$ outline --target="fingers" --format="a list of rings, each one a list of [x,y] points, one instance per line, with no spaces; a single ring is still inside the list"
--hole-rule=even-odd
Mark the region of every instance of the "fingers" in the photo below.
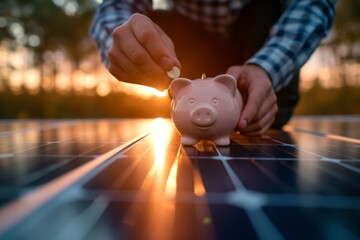
[[[133,61],[126,56],[126,54],[116,47],[114,47],[108,52],[109,60],[109,72],[116,78],[120,81],[137,84],[140,84],[156,88],[160,90],[166,89],[170,83],[170,79],[165,74],[159,67],[155,65],[154,69],[158,68],[158,70],[147,72],[138,67]]]
[[[275,119],[275,115],[278,109],[277,104],[276,96],[271,84],[271,82],[266,72],[260,67],[253,65],[248,65],[244,66],[233,66],[228,69],[227,73],[233,75],[238,81],[238,88],[243,98],[244,106],[239,119],[238,128],[242,134],[253,136],[260,136],[267,130],[268,130]]]
[[[238,127],[241,131],[241,133],[250,136],[260,136],[267,130],[268,130],[271,125],[274,121],[275,119],[275,115],[278,109],[276,102],[276,97],[272,98],[273,97],[266,97],[260,107],[260,108],[254,116],[251,121],[246,121],[245,127],[244,125],[241,121],[243,120],[240,118]],[[246,119],[246,117],[244,113],[241,114],[245,117],[243,118]],[[252,101],[250,99],[250,97],[248,101]],[[247,104],[248,107],[251,104]]]
[[[121,62],[122,58],[127,58],[131,62],[139,69],[146,73],[150,76],[154,76],[158,75],[165,74],[165,70],[162,69],[152,58],[148,51],[144,47],[138,40],[131,30],[125,26],[122,26],[115,30],[113,34],[114,43],[112,47],[109,52],[109,56],[110,60],[116,63],[121,66]],[[123,56],[119,54],[124,53]],[[125,24],[130,24],[129,22]]]
[[[268,91],[268,95],[265,97],[263,102],[261,103],[260,108],[252,120],[250,125],[248,125],[246,130],[248,130],[252,129],[251,125],[253,125],[259,122],[264,119],[267,114],[269,114],[273,116],[275,115],[278,109],[277,104],[277,99],[275,94],[274,91]]]
[[[271,85],[267,86],[260,86],[264,84],[258,80],[259,76],[256,76],[256,73],[249,72],[248,66],[233,66],[228,69],[227,73],[235,77],[238,81],[238,87],[242,95],[246,95],[247,97],[244,102],[244,107],[241,114],[239,122],[242,125],[246,125],[251,122],[252,122],[255,116],[260,109],[264,101],[268,94],[269,88],[271,88]]]
[[[258,87],[258,88],[253,89],[252,91],[249,89],[250,90],[248,98],[246,104],[240,117],[240,123],[244,123],[245,120],[247,124],[253,122],[255,117],[258,113],[267,96],[267,94],[264,89]]]
[[[152,87],[157,89],[160,91],[167,89],[171,81],[167,79],[163,79],[162,81],[154,81],[152,80],[142,72],[138,70],[128,70],[132,67],[128,67],[127,70],[122,67],[111,62],[110,61],[109,68],[109,72],[114,76],[120,81],[130,83],[143,85]],[[129,65],[125,64],[122,66],[131,66],[131,64],[129,61],[128,64]]]
[[[267,91],[261,88],[263,90],[254,90],[249,96],[243,112],[240,117],[239,124],[238,126],[242,133],[246,135],[253,136],[261,136],[271,125],[275,119],[275,115],[278,109],[276,99],[275,93],[271,90]]]
[[[164,34],[162,30],[158,27],[147,17],[141,14],[134,14],[130,19],[131,29],[136,39],[140,45],[144,47],[148,54],[152,57],[154,61],[166,71],[171,70],[174,65],[180,66],[179,62],[173,52],[170,50],[171,48],[169,45],[165,44]]]
[[[166,46],[167,48],[170,52],[175,58],[175,65],[178,67],[182,66],[181,65],[177,58],[176,59],[175,47],[172,41],[168,36],[158,25],[154,23],[155,27],[160,35],[163,42]]]
[[[116,49],[116,47],[115,47],[107,53],[110,61],[109,70],[112,74],[117,76],[119,75],[115,73],[118,71],[113,71],[114,67],[116,66],[119,68],[115,68],[118,70],[120,68],[128,75],[135,80],[139,79],[144,73],[131,61],[126,57],[121,57],[125,55],[121,50]]]
[[[278,108],[275,102],[275,104],[269,108],[266,109],[266,111],[265,115],[261,116],[256,116],[257,121],[255,121],[249,124],[246,128],[242,130],[242,134],[244,134],[250,136],[260,136],[262,135],[268,130],[275,119],[275,115],[278,109]]]
[[[272,124],[274,120],[270,121],[266,123],[260,128],[256,130],[247,132],[240,132],[243,134],[247,136],[254,137],[259,137],[263,135],[271,126],[271,124]]]
[[[113,32],[113,44],[108,53],[109,59],[109,71],[119,80],[131,83],[141,84],[160,89],[166,89],[170,83],[170,79],[167,75],[167,71],[171,70],[173,66],[182,67],[177,59],[172,41],[165,33],[146,16],[139,14],[134,14],[126,23],[116,28]]]

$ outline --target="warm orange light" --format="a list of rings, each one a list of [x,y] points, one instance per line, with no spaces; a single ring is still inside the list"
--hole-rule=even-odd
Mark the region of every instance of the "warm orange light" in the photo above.
[[[283,128],[284,131],[289,132],[293,131],[293,127],[289,125],[285,125]]]
[[[153,127],[152,143],[154,147],[155,161],[153,168],[154,167],[156,171],[162,170],[164,166],[166,151],[166,146],[169,141],[170,136],[171,132],[171,129],[168,122],[164,119],[160,118],[158,118],[154,120]]]
[[[165,195],[168,197],[175,197],[176,193],[177,179],[176,180],[178,165],[178,160],[176,159],[173,164],[170,171],[168,178],[166,182],[165,189]]]
[[[160,91],[156,89],[152,88],[152,90],[155,96],[160,97],[164,97],[168,95],[168,91],[167,90],[161,91]]]
[[[123,82],[118,82],[115,78],[114,81],[116,81],[117,90],[125,93],[129,95],[132,95],[143,98],[144,99],[148,99],[155,96],[158,97],[163,97],[167,96],[167,90],[161,91],[157,90],[157,89],[141,85],[135,84],[131,84]]]
[[[342,141],[353,143],[359,144],[360,142],[360,140],[352,138],[341,136],[331,134],[327,134],[326,137],[328,138],[337,140]]]
[[[201,78],[202,80],[206,79],[206,74],[204,73],[202,73]]]
[[[172,166],[169,174],[167,180],[164,177],[164,168],[166,160],[166,154],[167,148],[166,150],[167,145],[170,140],[172,133],[172,127],[169,121],[161,118],[154,119],[153,128],[154,132],[153,133],[153,144],[154,148],[155,160],[152,170],[156,172],[156,177],[154,180],[156,185],[160,187],[166,180],[164,192],[165,196],[170,197],[174,197],[176,194],[176,179],[178,160],[175,160]],[[158,189],[160,192],[157,194],[161,194],[162,189]]]
[[[153,123],[152,128],[151,140],[154,151],[154,161],[152,166],[144,180],[140,189],[140,192],[150,192],[151,203],[147,210],[146,229],[146,235],[148,240],[168,239],[172,238],[172,226],[174,225],[175,209],[176,183],[176,179],[178,164],[177,157],[172,164],[169,174],[167,174],[168,169],[166,166],[169,160],[166,156],[167,151],[166,147],[169,142],[172,135],[172,127],[171,122],[161,118],[157,118]],[[133,202],[127,215],[124,222],[130,226],[137,222],[137,218],[142,214],[141,212],[142,208],[135,202]]]
[[[201,176],[201,175],[197,168],[195,171],[194,169],[194,194],[197,196],[203,196],[207,193],[206,192]]]
[[[167,145],[170,140],[172,133],[172,128],[170,122],[165,120],[166,119],[158,118],[154,120],[153,127],[154,132],[153,133],[153,140],[152,140],[154,148],[155,160],[154,164],[150,172],[155,172],[156,176],[153,180],[154,182],[154,187],[155,191],[160,191],[154,194],[160,197],[162,191],[161,186],[166,180],[164,192],[165,196],[170,197],[174,197],[176,193],[176,185],[177,163],[177,159],[174,161],[167,179],[165,180],[164,169],[166,162],[166,154],[167,148],[166,150]],[[159,189],[156,189],[155,186],[159,186]]]

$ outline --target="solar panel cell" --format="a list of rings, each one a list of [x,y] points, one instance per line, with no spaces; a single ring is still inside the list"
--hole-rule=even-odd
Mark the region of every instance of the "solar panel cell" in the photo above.
[[[7,239],[157,239],[307,239],[360,239],[358,224],[360,220],[360,143],[355,134],[340,136],[341,130],[360,126],[360,119],[335,119],[297,118],[283,131],[269,130],[263,138],[252,138],[232,133],[230,146],[220,147],[209,141],[203,141],[193,146],[182,147],[180,137],[169,120],[134,119],[118,120],[34,121],[0,121],[0,239]]]

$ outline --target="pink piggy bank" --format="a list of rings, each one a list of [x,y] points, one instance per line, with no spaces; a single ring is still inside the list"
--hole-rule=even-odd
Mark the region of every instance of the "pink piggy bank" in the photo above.
[[[224,74],[211,78],[191,80],[183,78],[178,78],[172,81],[170,85],[170,92],[173,98],[171,105],[171,116],[176,127],[182,135],[181,140],[183,145],[193,145],[202,140],[213,140],[218,145],[230,145],[230,134],[236,128],[243,105],[241,96],[237,88],[237,81],[230,75]]]

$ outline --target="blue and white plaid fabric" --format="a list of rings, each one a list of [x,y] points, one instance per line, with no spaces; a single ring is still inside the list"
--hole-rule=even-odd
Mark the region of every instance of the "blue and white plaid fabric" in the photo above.
[[[271,29],[269,38],[263,47],[252,57],[246,62],[249,64],[257,64],[267,71],[272,80],[273,88],[277,91],[286,86],[293,77],[308,59],[324,37],[328,32],[332,24],[335,11],[335,6],[336,0],[285,0],[283,12],[281,17]],[[108,61],[107,53],[112,44],[112,32],[115,28],[128,20],[132,14],[137,12],[146,14],[152,8],[152,4],[151,0],[105,0],[98,7],[91,28],[91,35],[95,39],[100,50],[102,59],[107,67]],[[204,28],[221,33],[236,17],[249,0],[177,0],[173,7],[179,13],[203,24]]]

